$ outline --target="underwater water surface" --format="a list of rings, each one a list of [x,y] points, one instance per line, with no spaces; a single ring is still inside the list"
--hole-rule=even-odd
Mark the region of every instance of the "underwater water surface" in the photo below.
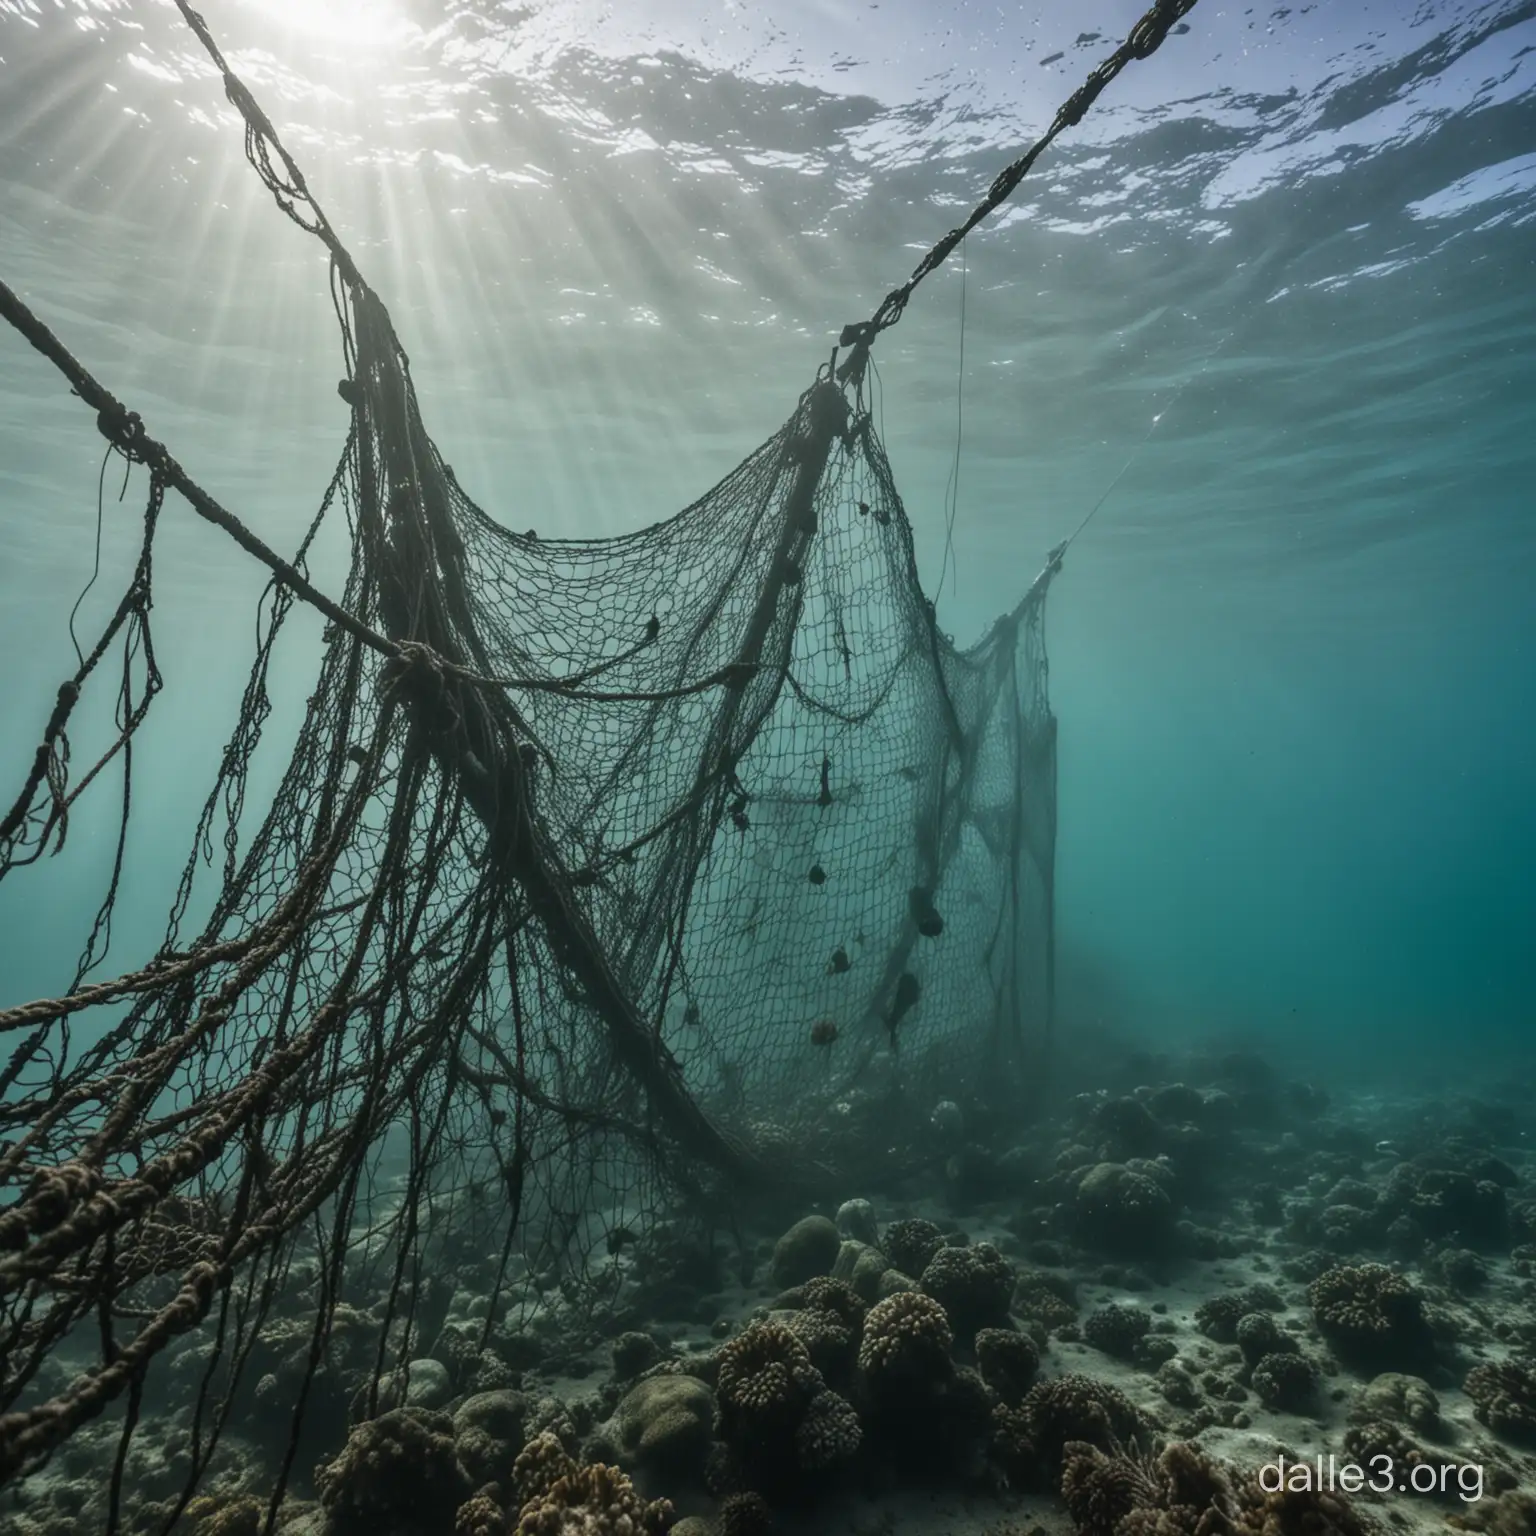
[[[1536,531],[1536,11],[1523,3],[1230,7],[1203,0],[1155,58],[1130,68],[876,345],[877,410],[943,628],[975,638],[1076,530],[1049,612],[1053,701],[1061,722],[1058,885],[1063,1027],[1098,1022],[1163,1040],[1215,1032],[1428,1076],[1529,1057],[1536,988]],[[203,8],[396,319],[432,431],[466,487],[506,525],[560,535],[609,534],[659,521],[704,492],[780,425],[847,322],[865,318],[1132,24],[1136,3],[994,7],[930,3],[596,6],[228,1]],[[295,545],[328,480],[347,423],[324,263],[249,174],[234,114],[173,5],[0,0],[0,272],[209,489],[280,550]],[[0,771],[15,780],[72,658],[67,617],[93,569],[101,440],[56,375],[9,329],[0,341]],[[243,555],[172,502],[159,548],[157,635],[168,687],[143,746],[129,901],[114,930],[114,964],[131,965],[151,946],[252,653],[258,579]],[[50,994],[67,983],[113,837],[110,805],[80,820],[51,868],[0,887],[0,1000]],[[101,579],[81,610],[99,617],[133,555],[138,503],[106,466]],[[320,626],[300,623],[281,654],[274,743],[297,727]],[[321,586],[338,587],[345,551],[330,534],[311,564]]]

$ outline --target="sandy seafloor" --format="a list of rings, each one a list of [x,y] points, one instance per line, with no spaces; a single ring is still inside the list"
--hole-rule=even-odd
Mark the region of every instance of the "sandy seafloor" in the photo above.
[[[1240,1469],[1333,1457],[1334,1469],[1354,1461],[1343,1442],[1374,1369],[1341,1360],[1336,1337],[1318,1325],[1308,1279],[1327,1268],[1380,1263],[1405,1278],[1429,1322],[1432,1352],[1393,1368],[1421,1375],[1439,1403],[1434,1423],[1399,1427],[1427,1451],[1479,1469],[1483,1497],[1463,1500],[1453,1475],[1445,1497],[1410,1491],[1355,1496],[1357,1514],[1379,1529],[1423,1534],[1459,1526],[1513,1536],[1536,1529],[1536,1403],[1536,1097],[1518,1073],[1505,1074],[1483,1094],[1317,1090],[1277,1069],[1239,1063],[1256,1104],[1220,1085],[1235,1068],[1212,1056],[1148,1063],[1149,1079],[1073,1094],[1006,1145],[976,1148],[946,1109],[936,1117],[970,1166],[990,1169],[978,1189],[955,1184],[958,1162],[944,1158],[894,1196],[848,1188],[847,1200],[868,1196],[882,1235],[893,1221],[924,1217],[942,1230],[950,1246],[990,1244],[1024,1276],[1045,1274],[1076,1287],[1076,1320],[1041,1328],[1040,1381],[1077,1372],[1119,1389],[1144,1415],[1152,1443],[1194,1437],[1205,1451]],[[1078,1530],[1057,1495],[1006,1488],[997,1477],[892,1481],[888,1468],[875,1477],[851,1474],[809,1503],[776,1510],[772,1529],[835,1536],[1054,1536]],[[741,1222],[753,1283],[742,1285],[739,1253],[719,1269],[724,1282],[690,1293],[685,1285],[639,1321],[673,1371],[699,1364],[769,1311],[785,1290],[775,1245],[795,1213],[776,1212],[771,1220]],[[111,1418],[82,1432],[46,1467],[0,1498],[0,1528],[9,1536],[57,1536],[98,1527],[117,1434]],[[1238,1346],[1208,1337],[1195,1313],[1209,1299],[1257,1285],[1272,1287],[1285,1305],[1273,1319],[1318,1370],[1317,1389],[1304,1408],[1286,1412],[1260,1399]],[[614,1335],[625,1323],[561,1339],[546,1320],[547,1361],[516,1371],[511,1383],[530,1400],[553,1398],[572,1406],[585,1455],[608,1436],[609,1414],[628,1386],[614,1382]],[[1168,1229],[1146,1254],[1087,1229],[1078,1206],[1087,1171],[1107,1164],[1164,1170],[1172,1193]],[[133,1530],[185,1462],[170,1420],[148,1416],[128,1465],[125,1529]],[[1108,1304],[1139,1309],[1191,1388],[1170,1402],[1169,1369],[1146,1357],[1119,1358],[1085,1341],[1081,1324]],[[627,1462],[643,1495],[671,1497],[680,1516],[717,1523],[720,1505],[700,1472],[668,1473]],[[1469,1371],[1493,1361],[1527,1370],[1531,1397],[1489,1417],[1463,1388]],[[259,1496],[271,1489],[270,1468],[240,1450],[244,1428],[233,1424],[225,1490]],[[337,1536],[326,1505],[294,1494],[279,1521],[294,1536]],[[448,1321],[484,1312],[464,1277]],[[422,1405],[452,1412],[469,1393],[426,1396]],[[184,1526],[204,1536],[250,1527],[204,1520]],[[1011,1325],[1032,1327],[1018,1292]],[[1478,1201],[1458,1218],[1456,1200]]]

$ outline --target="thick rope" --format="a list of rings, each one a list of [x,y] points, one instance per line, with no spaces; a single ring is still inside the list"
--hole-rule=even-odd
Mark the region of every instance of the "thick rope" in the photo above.
[[[239,545],[263,563],[280,583],[294,591],[344,630],[383,655],[396,655],[398,649],[326,595],[192,480],[163,443],[147,435],[141,416],[120,403],[75,357],[47,325],[4,282],[0,280],[0,316],[7,320],[67,378],[74,393],[97,412],[98,430],[127,460],[146,465],[153,474],[178,491],[201,517],[228,533]]]
[[[184,0],[176,0],[178,8],[223,77],[227,97],[247,124],[247,152],[265,182],[287,214],[325,244],[347,288],[355,290],[366,286],[353,260],[311,193],[300,169],[281,142],[270,120],[247,88],[229,66],[200,13]],[[272,164],[271,153],[275,152],[282,166],[281,172]],[[307,220],[299,210],[301,205],[310,212]]]
[[[679,698],[717,687],[736,689],[751,679],[740,667],[724,667],[672,689],[648,693],[589,691],[582,685],[632,657],[656,640],[660,626],[654,621],[636,646],[572,677],[530,678],[487,676],[439,657],[419,643],[398,643],[371,628],[314,585],[298,568],[282,557],[192,479],[162,442],[148,435],[141,416],[114,397],[10,287],[0,280],[0,314],[68,379],[73,393],[97,411],[98,430],[128,461],[145,465],[162,483],[178,490],[197,514],[224,531],[268,568],[274,578],[372,650],[410,666],[424,666],[477,687],[562,693],[594,703],[646,702]],[[78,680],[62,687],[55,715],[38,750],[38,767],[31,788],[43,777],[51,747],[78,697]],[[20,825],[22,809],[13,809],[0,828],[1,838]]]
[[[1100,95],[1131,61],[1148,59],[1159,48],[1171,29],[1192,9],[1197,0],[1155,0],[1116,51],[1105,59],[1059,109],[1047,131],[1023,154],[1006,166],[965,222],[945,235],[925,256],[904,284],[888,293],[869,321],[850,323],[841,332],[838,346],[852,349],[836,373],[839,383],[861,383],[870,349],[878,334],[898,323],[913,292],[927,275],[938,268],[976,226],[1008,199],[1039,158],[1062,132],[1079,123]],[[224,79],[226,94],[246,123],[248,156],[284,212],[325,244],[343,281],[354,291],[365,286],[357,268],[266,115],[225,59],[201,15],[185,0],[175,2]]]
[[[1041,155],[1065,129],[1077,125],[1101,93],[1132,60],[1144,60],[1157,50],[1174,24],[1192,9],[1197,0],[1157,0],[1135,25],[1124,43],[1098,66],[1079,89],[1059,109],[1049,128],[1026,152],[1007,166],[996,178],[988,192],[964,223],[951,230],[927,253],[904,284],[888,293],[869,321],[848,324],[841,333],[839,346],[853,349],[838,370],[839,381],[859,383],[868,362],[869,349],[879,334],[899,321],[913,292],[926,276],[940,266],[968,234],[1010,196]]]

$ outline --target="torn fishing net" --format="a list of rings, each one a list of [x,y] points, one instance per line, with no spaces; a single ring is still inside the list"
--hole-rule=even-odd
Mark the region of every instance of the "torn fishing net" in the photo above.
[[[396,334],[261,112],[184,0],[177,0],[247,123],[247,154],[285,212],[329,247],[353,424],[340,462],[299,552],[285,560],[210,496],[3,283],[0,313],[63,372],[116,452],[148,473],[140,558],[116,608],[67,680],[0,828],[0,879],[17,879],[60,846],[85,793],[122,797],[117,855],[74,976],[60,995],[0,1010],[0,1484],[37,1466],[108,1407],[119,1442],[106,1497],[109,1529],[143,1468],[129,1456],[140,1415],[175,1411],[187,1422],[162,1523],[174,1523],[228,1431],[270,1453],[269,1529],[291,1473],[310,1474],[314,1450],[401,1397],[408,1362],[431,1353],[461,1392],[511,1362],[524,1327],[579,1340],[583,1320],[641,1315],[646,1290],[732,1225],[743,1193],[847,1195],[932,1165],[949,1150],[926,1118],[938,1098],[1008,1102],[1051,1030],[1056,773],[1042,623],[1062,545],[1015,609],[965,652],[942,635],[917,577],[909,525],[862,391],[869,346],[914,290],[1130,59],[1147,57],[1194,0],[1159,0],[975,210],[835,353],[779,432],[699,501],[665,524],[616,540],[577,541],[513,534],[470,501],[427,433]],[[163,501],[173,491],[269,569],[254,661],[156,952],[109,978],[111,921],[128,855],[134,741],[164,684],[153,646],[154,553]],[[269,805],[246,803],[270,713],[274,648],[299,602],[329,619],[303,724]],[[110,700],[118,732],[104,756],[72,778],[69,723],[85,697]],[[339,601],[310,582],[305,557],[323,522],[346,519],[351,566]]]
[[[67,994],[0,1014],[9,1044],[0,1114],[0,1286],[5,1297],[0,1468],[12,1475],[143,1379],[148,1362],[217,1306],[220,1349],[201,1366],[212,1422],[242,1405],[232,1381],[299,1265],[320,1318],[371,1284],[391,1297],[372,1380],[421,1349],[433,1278],[488,1267],[499,1289],[527,1272],[559,1274],[570,1309],[623,1303],[635,1258],[621,1239],[683,1214],[723,1223],[728,1193],[756,1183],[834,1193],[921,1165],[925,1110],[1023,1067],[1048,1018],[1055,761],[1042,626],[1049,571],[977,647],[961,653],[940,634],[916,576],[909,526],[868,412],[823,376],[776,435],[698,502],[667,523],[617,540],[552,540],[507,531],[470,501],[426,434],[399,344],[379,300],[361,288],[347,311],[354,429],[319,516],[347,518],[353,560],[340,606],[395,652],[331,623],[302,729],[271,807],[247,831],[246,782],[261,742],[274,646],[297,598],[278,580],[266,595],[257,658],[184,870],[162,949],[140,970],[103,980],[95,942]],[[151,460],[143,555],[122,607],[60,700],[77,698],[125,645],[141,659],[126,702],[127,742],[154,702],[151,553],[166,482]],[[3,873],[12,879],[64,836],[73,797],[61,724],[4,823]],[[51,1356],[89,1333],[100,1355],[39,1403]],[[215,882],[211,916],[195,935],[182,931],[202,882]],[[130,761],[122,749],[89,783],[104,792]]]

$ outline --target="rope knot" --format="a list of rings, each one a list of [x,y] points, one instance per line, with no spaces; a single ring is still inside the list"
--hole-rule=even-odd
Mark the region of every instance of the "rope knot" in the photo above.
[[[107,440],[130,460],[143,461],[143,444],[146,436],[144,424],[139,414],[129,410],[113,398],[98,413],[98,429]]]
[[[417,679],[430,678],[441,684],[444,680],[442,658],[429,646],[421,641],[405,640],[397,643],[396,655],[389,667],[398,679],[413,674]]]
[[[430,716],[436,735],[449,735],[462,725],[462,711],[443,657],[425,642],[406,640],[398,642],[396,654],[387,661],[383,670],[383,679],[390,689],[408,689],[414,698],[432,712]]]
[[[99,1170],[77,1162],[67,1162],[37,1173],[27,1197],[30,1208],[28,1225],[33,1233],[43,1233],[57,1228],[68,1218],[74,1206],[98,1192],[103,1187],[104,1179]]]

